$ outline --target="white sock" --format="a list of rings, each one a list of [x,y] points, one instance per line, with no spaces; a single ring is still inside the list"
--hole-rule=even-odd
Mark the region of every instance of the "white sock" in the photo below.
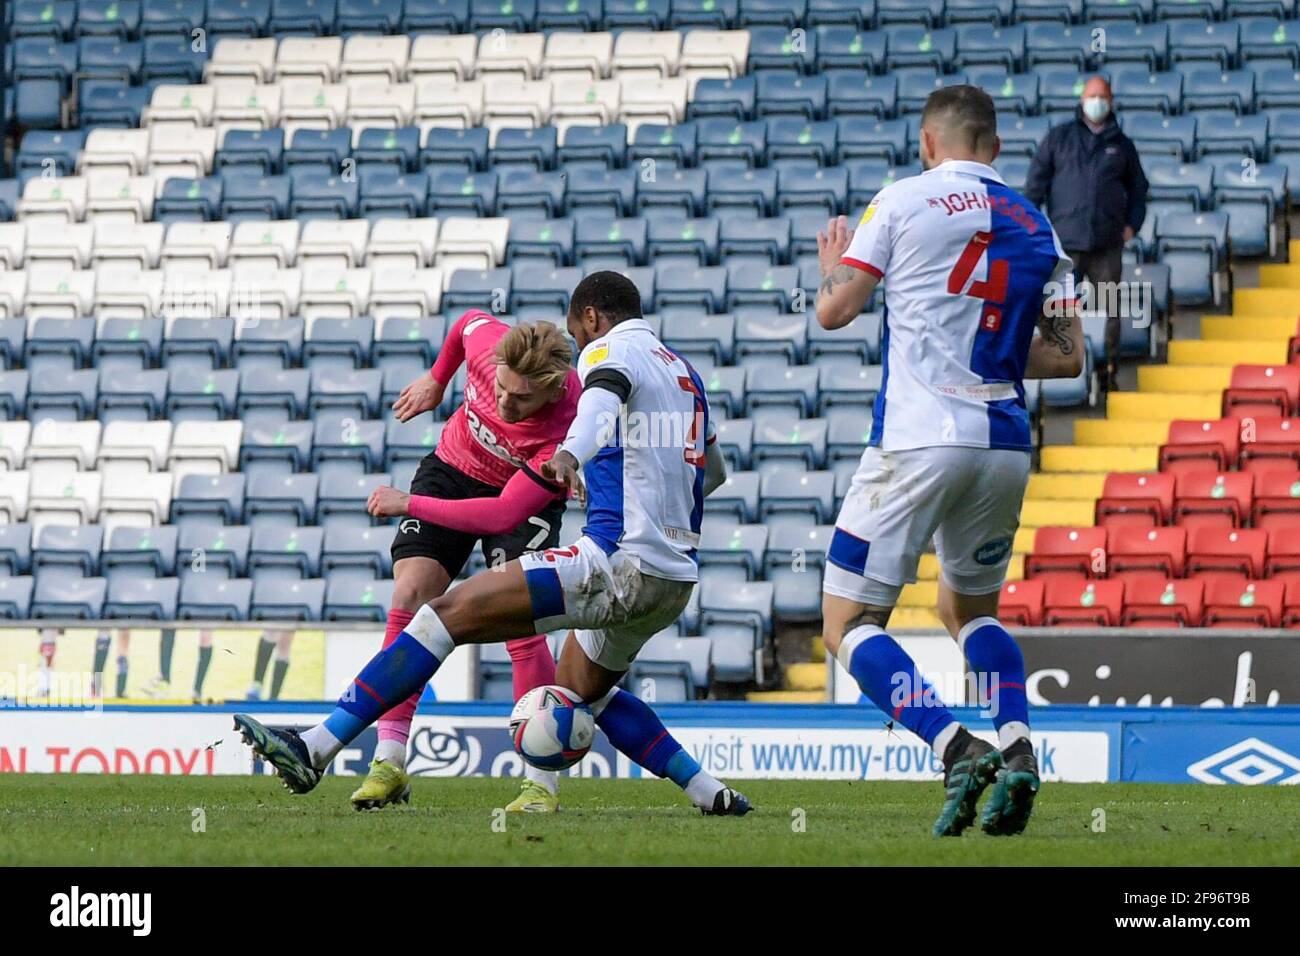
[[[524,775],[526,779],[544,787],[553,795],[558,792],[558,775],[552,771],[544,771],[525,763],[524,768]]]
[[[403,630],[420,643],[441,662],[445,662],[450,653],[454,650],[455,644],[445,626],[432,608],[427,604],[422,606]]]
[[[344,745],[321,723],[309,729],[300,735],[307,747],[313,767],[318,770],[326,769],[342,749]]]
[[[1030,739],[1030,728],[1026,723],[1019,721],[1009,721],[1001,726],[998,730],[999,747],[1004,750],[1021,738]]]
[[[389,739],[378,740],[374,755],[375,759],[381,760],[403,770],[406,762],[407,746],[405,742]]]
[[[695,806],[704,809],[712,809],[716,795],[726,786],[701,768],[687,783],[683,789],[685,793]]]
[[[945,750],[961,729],[961,725],[954,720],[938,733],[932,745],[932,749],[936,756],[942,761],[944,756]]]

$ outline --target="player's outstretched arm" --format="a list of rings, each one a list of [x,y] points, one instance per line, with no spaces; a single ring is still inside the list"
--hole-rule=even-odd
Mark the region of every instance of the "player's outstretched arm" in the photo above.
[[[848,229],[845,217],[841,216],[829,220],[826,231],[818,233],[819,266],[822,280],[816,299],[817,320],[822,327],[829,330],[844,327],[853,321],[866,306],[879,280],[872,272],[857,268],[842,261],[855,233]]]
[[[1084,366],[1084,351],[1085,345],[1080,318],[1075,304],[1060,307],[1048,307],[1037,322],[1039,334],[1034,336],[1031,342],[1025,374],[1025,379],[1071,378],[1079,375]]]
[[[540,478],[521,469],[514,474],[504,487],[500,496],[450,500],[428,496],[412,495],[387,486],[375,489],[370,495],[367,508],[370,514],[377,517],[412,517],[454,530],[479,535],[502,534],[518,526],[544,508],[562,492],[558,486],[549,486]]]
[[[707,497],[724,484],[727,476],[725,459],[716,442],[707,446],[704,484],[703,489],[704,496]]]

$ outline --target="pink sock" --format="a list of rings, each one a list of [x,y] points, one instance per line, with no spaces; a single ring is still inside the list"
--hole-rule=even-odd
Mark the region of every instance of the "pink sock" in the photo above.
[[[383,715],[378,722],[378,737],[380,741],[391,740],[405,745],[409,736],[410,729],[422,690],[421,689]],[[413,618],[415,612],[394,608],[388,614],[385,635],[382,647],[386,648],[393,643],[405,627]]]
[[[556,671],[555,662],[544,634],[530,637],[507,641],[507,649],[512,661],[513,686],[514,696],[517,701],[524,693],[537,687],[554,684]]]

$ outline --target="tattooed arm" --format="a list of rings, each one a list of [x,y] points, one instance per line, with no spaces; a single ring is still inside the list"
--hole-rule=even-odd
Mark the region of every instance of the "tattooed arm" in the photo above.
[[[1084,353],[1085,343],[1076,304],[1071,303],[1064,305],[1047,305],[1038,321],[1038,333],[1031,342],[1025,375],[1025,379],[1071,378],[1079,374],[1084,366]]]
[[[844,217],[838,217],[829,222],[826,232],[818,234],[818,242],[821,282],[816,301],[816,312],[819,325],[828,330],[844,327],[853,321],[867,304],[879,280],[878,276],[872,272],[857,268],[842,261],[854,234],[848,229]]]

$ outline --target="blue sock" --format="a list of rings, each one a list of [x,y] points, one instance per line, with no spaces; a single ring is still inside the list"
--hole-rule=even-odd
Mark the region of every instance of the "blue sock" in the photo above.
[[[435,613],[427,606],[422,608],[395,640],[371,659],[340,698],[336,708],[323,725],[341,744],[347,744],[390,709],[422,688],[434,674],[454,647],[450,636]]]
[[[874,626],[864,625],[846,635],[837,655],[840,662],[856,681],[864,695],[896,722],[915,733],[933,747],[941,732],[956,721],[932,687],[924,680],[914,661],[891,636]]]
[[[700,766],[667,731],[663,724],[647,704],[632,694],[622,690],[615,690],[596,716],[596,722],[616,748],[642,767],[659,777],[667,777],[683,789],[701,770]]]
[[[983,704],[991,709],[993,722],[999,731],[999,743],[1004,748],[1021,737],[1029,737],[1028,708],[1025,684],[1025,668],[1022,653],[1013,637],[994,617],[975,618],[963,626],[958,636],[958,641],[971,668],[977,676]]]

